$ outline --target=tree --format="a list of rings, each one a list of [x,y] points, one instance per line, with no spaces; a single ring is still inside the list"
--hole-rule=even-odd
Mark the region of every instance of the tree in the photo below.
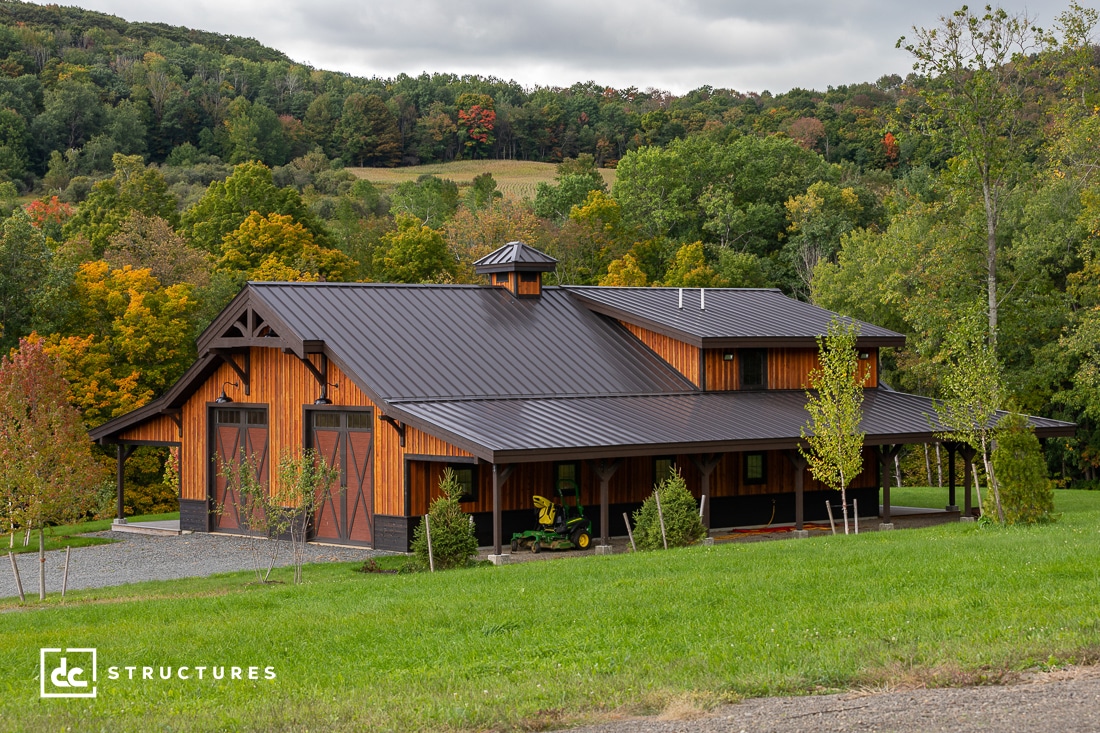
[[[1004,386],[1001,366],[991,344],[983,337],[979,319],[972,312],[971,317],[962,319],[948,337],[942,357],[944,399],[935,402],[936,413],[941,424],[947,429],[941,435],[941,439],[962,441],[980,454],[989,486],[992,489],[998,521],[1003,524],[1005,519],[997,478],[990,455],[996,436],[997,414],[1004,399]]]
[[[442,495],[433,500],[425,519],[415,529],[411,547],[419,565],[424,568],[431,566],[442,569],[464,567],[477,552],[477,543],[470,517],[462,511],[459,501],[462,494],[462,488],[455,476],[453,469],[449,468],[444,469],[439,486]],[[431,530],[431,555],[429,558],[428,526],[429,521]]]
[[[830,321],[826,337],[817,337],[819,366],[809,373],[806,409],[810,416],[809,423],[800,429],[805,446],[799,446],[799,451],[806,459],[815,478],[841,494],[844,531],[848,535],[848,518],[846,490],[851,481],[862,471],[864,434],[861,430],[864,374],[861,369],[856,346],[859,330],[857,322],[843,322],[835,317]]]
[[[10,508],[12,525],[38,531],[40,564],[39,586],[40,598],[45,598],[44,561],[44,527],[78,520],[94,507],[97,486],[102,482],[103,475],[92,454],[92,447],[78,413],[69,403],[69,390],[58,366],[45,352],[41,344],[24,340],[12,355],[0,358],[0,465],[4,474],[0,486],[0,506]]]
[[[52,257],[52,252],[41,232],[33,226],[31,219],[24,211],[18,210],[3,222],[0,232],[0,349],[6,351],[14,346],[20,338],[28,334],[36,315],[38,295],[49,270]]]
[[[492,147],[495,138],[494,131],[497,117],[492,97],[488,95],[467,93],[460,96],[456,101],[458,108],[458,119],[461,126],[461,136],[464,145],[472,158],[485,157]]]
[[[340,119],[336,125],[333,134],[341,151],[341,157],[347,165],[389,167],[397,165],[401,159],[401,139],[395,117],[378,96],[352,93],[345,101]]]
[[[598,281],[600,286],[634,287],[644,287],[649,283],[645,273],[641,269],[634,255],[627,253],[621,258],[612,261],[608,266],[606,275]]]
[[[1010,524],[1033,524],[1051,520],[1054,515],[1054,493],[1040,445],[1032,427],[1025,416],[1018,413],[1010,413],[998,423],[996,446],[993,451],[992,461],[1000,486],[1006,521]]]
[[[384,282],[408,283],[434,282],[452,275],[456,269],[456,261],[447,248],[442,232],[431,228],[414,216],[399,214],[396,221],[398,229],[383,236],[380,249],[375,253],[374,272]]]
[[[467,208],[475,211],[490,206],[503,199],[503,194],[498,188],[497,183],[490,172],[485,172],[474,177],[464,201]]]
[[[72,402],[80,408],[89,428],[145,404],[156,394],[162,393],[181,375],[194,359],[193,335],[198,304],[192,297],[192,286],[184,282],[164,289],[148,269],[112,268],[104,261],[91,261],[80,266],[75,281],[67,294],[73,306],[69,321],[61,330],[46,337],[44,349],[62,364],[65,375],[72,387]]]
[[[665,287],[688,287],[692,288],[723,287],[727,285],[724,279],[707,263],[702,242],[696,242],[683,245],[675,254],[662,283]]]
[[[988,341],[995,353],[997,346],[998,313],[997,270],[998,259],[997,240],[1004,196],[1020,175],[1024,150],[1029,141],[1025,134],[1028,117],[1025,103],[1028,91],[1027,56],[1037,42],[1038,32],[1026,15],[1010,15],[1000,7],[995,10],[987,5],[984,14],[977,15],[964,6],[949,16],[941,16],[939,26],[930,29],[914,28],[916,39],[908,44],[904,36],[896,43],[915,57],[914,69],[931,78],[918,89],[929,110],[928,121],[933,132],[945,135],[956,157],[966,165],[961,171],[974,182],[980,194],[985,211]]]
[[[140,156],[126,156],[116,153],[112,159],[115,171],[112,177],[96,183],[88,197],[79,207],[76,215],[69,219],[62,231],[66,237],[84,236],[91,242],[94,254],[101,255],[111,236],[117,233],[128,217],[135,211],[148,216],[157,216],[171,223],[178,221],[177,200],[168,189],[167,182],[158,169],[146,166]]]
[[[635,525],[634,536],[638,550],[655,550],[664,547],[681,547],[689,545],[707,536],[699,515],[699,508],[679,470],[675,469],[654,488],[654,492],[633,515]],[[657,507],[657,496],[660,502],[660,512]]]
[[[312,234],[315,244],[328,247],[328,236],[323,224],[304,203],[299,193],[291,187],[277,188],[273,182],[271,170],[259,162],[239,164],[225,180],[212,182],[199,202],[183,213],[180,231],[193,245],[212,254],[219,255],[224,237],[235,230],[254,212],[266,216],[274,213],[289,216]]]
[[[226,235],[222,245],[222,254],[215,264],[215,271],[229,273],[240,285],[249,280],[308,280],[347,281],[353,277],[358,264],[338,250],[321,247],[316,244],[312,235],[301,223],[295,222],[290,216],[273,213],[265,217],[254,211],[241,224],[238,229]]]
[[[299,455],[288,452],[281,457],[279,463],[279,481],[272,492],[270,503],[274,508],[276,531],[272,534],[279,539],[288,533],[291,541],[295,584],[302,583],[302,568],[307,541],[315,511],[323,504],[334,486],[340,491],[337,483],[340,477],[340,467],[328,465],[324,457],[312,449],[306,449]]]
[[[392,196],[391,212],[396,216],[403,214],[415,216],[427,226],[439,228],[456,213],[458,206],[458,186],[452,181],[424,173],[414,181],[406,181],[398,185]]]
[[[158,216],[149,216],[135,210],[121,225],[119,231],[110,237],[103,257],[113,269],[120,269],[128,265],[134,269],[148,268],[152,274],[164,287],[186,282],[200,289],[209,284],[211,267],[210,258],[206,253],[192,247],[174,231],[168,221]]]

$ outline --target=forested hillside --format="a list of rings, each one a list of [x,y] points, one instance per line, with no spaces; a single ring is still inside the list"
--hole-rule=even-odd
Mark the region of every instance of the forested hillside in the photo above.
[[[1046,33],[1006,14],[956,15],[935,35],[919,32],[899,46],[919,65],[914,74],[819,91],[797,89],[775,95],[703,87],[682,96],[580,83],[568,88],[529,88],[516,81],[439,74],[365,79],[309,68],[249,39],[126,20],[73,8],[4,2],[0,4],[0,274],[0,348],[7,350],[29,335],[62,360],[86,423],[93,426],[145,403],[167,388],[194,358],[194,337],[248,280],[475,281],[470,263],[507,240],[520,239],[559,258],[558,282],[621,285],[770,287],[909,334],[910,347],[886,356],[885,380],[898,388],[939,397],[946,373],[968,352],[989,353],[1001,371],[1003,405],[1081,423],[1079,438],[1046,446],[1051,469],[1068,480],[1091,481],[1100,462],[1100,316],[1100,188],[1092,174],[1100,160],[1100,58],[1089,39],[1097,14],[1075,5]],[[393,185],[372,185],[347,169],[493,159],[556,162],[558,175],[530,200],[503,197],[489,173],[458,185],[441,173]],[[941,39],[999,38],[978,56],[960,57]],[[131,461],[129,471],[145,482],[159,470],[153,459]],[[616,167],[610,191],[599,168]]]

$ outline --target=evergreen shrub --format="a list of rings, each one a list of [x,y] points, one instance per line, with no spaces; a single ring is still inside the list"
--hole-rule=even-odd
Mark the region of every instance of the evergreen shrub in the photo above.
[[[634,539],[639,550],[663,549],[660,521],[655,497],[659,494],[668,547],[688,546],[707,535],[699,516],[699,508],[695,499],[689,491],[679,470],[675,470],[660,483],[633,516],[635,526]]]
[[[1053,488],[1039,442],[1026,418],[1019,414],[1010,414],[1001,420],[997,432],[997,441],[992,457],[994,472],[998,481],[1006,522],[1010,524],[1031,524],[1050,521],[1054,518]]]
[[[463,492],[451,468],[446,468],[440,482],[440,489],[443,494],[432,502],[429,511],[433,555],[435,569],[447,569],[466,566],[477,551],[477,543],[471,518],[461,508],[458,501]],[[421,522],[415,529],[412,547],[418,566],[429,568],[428,544],[425,523]]]

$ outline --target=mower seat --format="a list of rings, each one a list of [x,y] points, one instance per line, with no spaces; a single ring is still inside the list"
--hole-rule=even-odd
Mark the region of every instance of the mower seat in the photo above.
[[[556,506],[552,501],[541,496],[533,496],[534,505],[537,511],[538,525],[548,528],[553,526],[557,515]]]

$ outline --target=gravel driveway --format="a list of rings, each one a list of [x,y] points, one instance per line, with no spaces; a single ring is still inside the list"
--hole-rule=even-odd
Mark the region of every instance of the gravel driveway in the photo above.
[[[950,688],[754,699],[723,707],[706,716],[688,720],[665,720],[660,717],[627,720],[577,729],[569,733],[779,733],[827,732],[926,733],[949,731],[953,733],[985,733],[1019,731],[1042,733],[1091,733],[1100,730],[1100,667],[1078,667],[1047,673],[1031,674],[1019,683],[1000,686]]]
[[[150,580],[167,580],[253,569],[247,539],[217,534],[199,533],[171,536],[152,536],[108,531],[89,535],[120,540],[116,543],[72,549],[68,582],[69,590],[111,586]],[[354,561],[388,553],[350,547],[311,545],[306,548],[306,562]],[[24,553],[16,556],[25,594],[37,596],[38,570],[38,553]],[[46,576],[47,592],[60,592],[64,560],[64,551],[46,552]],[[17,592],[8,557],[0,557],[0,598],[16,596]],[[276,565],[283,566],[291,564],[289,544],[283,543]],[[6,547],[0,547],[0,555],[6,555]]]

